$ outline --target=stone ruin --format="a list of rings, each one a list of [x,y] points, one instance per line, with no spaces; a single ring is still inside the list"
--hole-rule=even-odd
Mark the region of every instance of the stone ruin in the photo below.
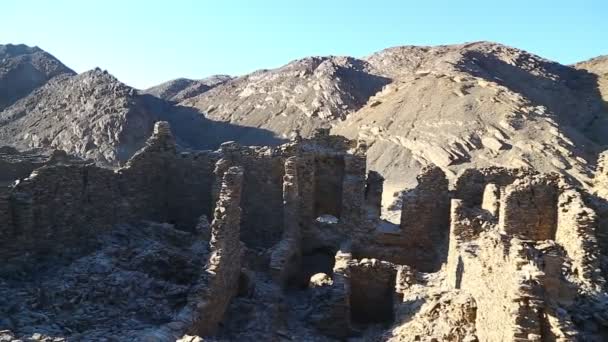
[[[381,340],[410,341],[600,341],[608,339],[607,265],[605,249],[608,208],[601,196],[578,190],[558,175],[547,175],[524,169],[485,168],[465,170],[451,187],[442,169],[429,165],[418,177],[418,186],[404,193],[400,225],[392,224],[380,218],[383,178],[379,173],[366,170],[366,145],[320,131],[312,139],[294,141],[277,147],[244,147],[228,141],[217,151],[179,151],[166,122],[157,122],[152,138],[121,169],[108,169],[58,153],[35,157],[4,149],[0,173],[3,180],[0,207],[0,341],[26,340],[187,341],[218,340],[282,341]]]

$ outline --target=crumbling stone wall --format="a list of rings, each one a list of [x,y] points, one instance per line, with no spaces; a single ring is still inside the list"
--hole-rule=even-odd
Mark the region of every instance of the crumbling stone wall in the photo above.
[[[311,318],[311,323],[318,329],[325,334],[332,337],[343,339],[351,335],[352,329],[350,315],[350,295],[351,289],[349,280],[350,276],[349,270],[349,264],[353,261],[350,242],[344,242],[335,256],[335,261],[332,278],[332,283],[327,286],[320,287],[313,289],[313,302],[317,308],[315,313]]]
[[[4,228],[3,239],[0,243],[0,258],[4,259],[21,254],[26,251],[31,253],[55,251],[68,254],[71,250],[89,247],[90,238],[99,233],[97,228],[107,226],[126,217],[129,209],[124,202],[118,200],[121,190],[112,171],[98,168],[94,166],[53,165],[43,167],[35,171],[31,176],[20,183],[11,191],[9,198],[8,213],[3,214],[10,217],[10,226]]]
[[[528,297],[521,294],[519,288],[526,288],[525,284],[520,282],[520,276],[519,272],[523,272],[521,267],[527,264],[526,260],[510,254],[518,250],[503,245],[497,232],[485,232],[478,238],[471,242],[449,241],[456,246],[451,247],[449,261],[447,268],[448,283],[456,288],[461,289],[471,294],[477,303],[476,329],[480,341],[510,341],[517,337],[527,339],[527,334],[539,334],[540,328],[540,314],[529,307]]]
[[[557,225],[557,205],[558,189],[556,177],[541,175],[537,175],[516,180],[505,188],[504,194],[501,199],[499,219],[500,229],[508,234],[516,235],[526,239],[537,240],[541,240],[554,239]]]
[[[206,277],[198,289],[194,290],[190,296],[195,296],[191,302],[199,303],[196,309],[198,313],[195,317],[189,333],[205,336],[214,332],[222,318],[231,300],[237,294],[241,267],[242,250],[240,238],[241,216],[241,211],[240,207],[243,183],[243,169],[239,167],[231,167],[224,174],[218,201],[215,207],[213,220],[211,225],[212,233],[210,244],[211,252],[206,268]]]
[[[386,261],[365,258],[360,260],[353,258],[351,242],[345,241],[336,254],[332,277],[332,281],[318,286],[313,289],[313,299],[316,309],[312,321],[317,328],[329,336],[342,339],[353,335],[356,326],[362,327],[369,324],[384,323],[391,323],[394,318],[394,307],[398,303],[401,291],[405,291],[413,282],[413,272],[411,268],[394,264]]]
[[[277,243],[281,238],[284,229],[283,208],[283,182],[285,157],[269,148],[258,149],[248,148],[243,150],[240,160],[245,171],[243,191],[243,217],[242,238],[245,243],[251,246],[268,248]]]
[[[196,152],[184,152],[177,154],[169,170],[168,201],[168,221],[183,229],[190,229],[195,226],[197,218],[203,215],[211,218],[212,215],[214,200],[212,194],[212,190],[215,180],[213,176],[213,171],[216,163],[220,156],[217,152],[207,151],[198,151]]]
[[[463,200],[466,207],[481,206],[487,184],[493,184],[500,189],[512,183],[517,179],[538,173],[529,168],[518,168],[489,167],[477,169],[466,169],[458,177],[454,186],[454,197]]]
[[[576,278],[583,282],[586,286],[595,287],[604,285],[605,281],[600,273],[600,253],[596,236],[596,231],[598,223],[595,211],[587,206],[584,202],[581,193],[571,188],[563,190],[560,194],[558,200],[558,208],[557,227],[555,237],[555,241],[562,246],[572,261],[572,270],[576,273]]]
[[[398,231],[386,230],[376,230],[372,241],[361,241],[356,246],[356,256],[361,257],[373,257],[403,265],[409,265],[421,271],[432,272],[439,269],[447,256],[447,240],[449,233],[449,205],[450,195],[448,189],[448,181],[443,171],[435,166],[429,166],[424,169],[418,177],[418,186],[404,194],[401,221]]]
[[[370,226],[362,224],[367,217],[365,209],[366,156],[367,146],[363,141],[359,141],[354,153],[344,156],[344,176],[342,181],[341,210],[340,223],[341,229],[353,234],[360,236],[364,236],[370,233]]]
[[[289,279],[297,270],[301,255],[301,226],[299,214],[300,206],[298,187],[298,177],[297,170],[298,158],[294,156],[287,159],[285,163],[285,175],[283,179],[283,220],[284,230],[282,239],[273,249],[270,260],[270,269],[276,282],[285,288]]]
[[[378,172],[374,171],[369,171],[367,176],[365,190],[365,195],[366,205],[369,213],[371,217],[375,218],[379,218],[381,214],[383,185],[384,179]]]
[[[549,340],[568,341],[598,337],[597,330],[580,335],[580,326],[576,327],[574,321],[581,325],[587,319],[596,319],[586,311],[599,306],[597,294],[603,283],[598,267],[597,250],[593,248],[594,238],[595,215],[591,209],[585,206],[581,194],[562,184],[559,188],[556,175],[529,175],[504,187],[501,196],[499,223],[496,225],[496,216],[476,206],[468,207],[465,200],[452,199],[450,243],[446,279],[449,285],[471,294],[478,306],[476,322],[477,336],[483,341],[528,340],[534,341]],[[605,320],[600,317],[597,322]]]

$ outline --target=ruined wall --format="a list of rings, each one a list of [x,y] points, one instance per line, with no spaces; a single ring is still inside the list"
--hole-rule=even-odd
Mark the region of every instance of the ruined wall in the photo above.
[[[572,269],[575,273],[576,277],[587,286],[594,287],[601,287],[605,281],[600,273],[600,253],[596,236],[596,231],[598,223],[596,213],[584,203],[582,196],[579,192],[573,189],[566,189],[560,193],[558,200],[558,208],[557,227],[555,237],[555,241],[562,246],[572,261]]]
[[[298,181],[299,203],[299,212],[301,229],[303,233],[308,233],[308,227],[313,220],[316,219],[315,212],[315,177],[315,155],[311,152],[302,152],[298,154],[298,161],[297,166]]]
[[[211,253],[206,268],[204,281],[189,295],[193,297],[189,302],[200,303],[196,308],[198,314],[194,316],[194,321],[188,333],[205,336],[213,333],[222,319],[231,299],[235,296],[238,290],[238,282],[241,269],[242,248],[240,239],[241,211],[240,207],[243,182],[243,169],[239,167],[230,167],[224,174],[218,201],[215,207],[213,220],[211,224],[212,233],[210,243]]]
[[[409,237],[421,254],[429,250],[439,252],[437,249],[446,239],[449,233],[449,204],[448,181],[443,171],[437,167],[426,167],[417,178],[418,186],[413,190],[404,195],[400,228],[403,235]],[[435,258],[439,259],[441,256],[435,254]]]
[[[301,240],[300,203],[298,188],[298,158],[294,156],[289,158],[285,162],[285,175],[283,179],[283,223],[284,229],[281,241],[273,247],[270,259],[270,269],[274,280],[279,284],[285,288],[289,279],[298,270],[301,254]]]
[[[517,179],[538,173],[530,169],[522,168],[514,168],[512,169],[500,167],[489,167],[477,169],[466,169],[458,177],[454,186],[454,197],[464,201],[465,207],[482,206],[482,201],[486,185],[490,184],[494,184],[500,189],[512,183]]]
[[[340,223],[340,229],[344,230],[348,235],[365,236],[369,234],[373,228],[363,223],[367,216],[365,205],[366,164],[366,156],[367,146],[364,142],[360,141],[352,154],[347,154],[344,158],[344,176],[342,180],[341,210]]]
[[[503,245],[497,232],[486,232],[472,242],[467,240],[449,242],[457,246],[450,247],[450,255],[447,267],[449,284],[472,295],[477,304],[476,330],[480,341],[511,341],[519,338],[537,340],[528,335],[540,335],[540,317],[541,313],[537,311],[538,302],[530,303],[531,295],[520,292],[533,289],[528,285],[535,283],[524,278],[523,274],[527,271],[521,267],[527,265],[527,260],[517,256],[519,245],[509,246]]]
[[[302,157],[295,167],[304,175],[296,180],[300,188],[296,221],[303,227],[308,227],[315,218],[315,210],[329,206],[333,212],[347,211],[346,224],[341,229],[341,234],[366,225],[359,224],[363,212],[365,181],[365,153],[350,154],[346,151],[354,147],[348,139],[322,134],[310,140],[289,143],[275,148],[263,147],[243,147],[233,142],[223,143],[219,151],[178,152],[169,125],[165,122],[157,122],[152,135],[144,147],[133,156],[123,168],[114,171],[53,156],[54,162],[38,170],[36,174],[0,195],[0,216],[5,218],[0,226],[0,245],[11,245],[16,231],[22,238],[23,244],[3,249],[7,253],[17,253],[29,250],[39,238],[34,232],[43,231],[50,246],[55,241],[72,240],[77,248],[87,244],[75,242],[95,236],[94,232],[116,223],[143,220],[172,223],[180,229],[195,230],[202,215],[209,217],[218,198],[223,175],[230,166],[240,166],[244,168],[241,239],[252,249],[269,248],[280,241],[287,222],[284,216],[284,190],[285,160],[292,156]],[[349,175],[345,175],[345,156],[350,158]],[[315,232],[317,240],[324,238]],[[348,200],[343,203],[343,195]]]
[[[91,165],[84,166],[76,165],[55,165],[40,168],[14,188],[9,195],[9,212],[11,225],[5,228],[2,241],[0,241],[0,255],[3,259],[18,255],[26,251],[43,253],[53,250],[68,254],[72,248],[87,248],[91,242],[90,239],[99,233],[98,228],[107,226],[128,216],[128,207],[125,202],[119,201],[121,190],[113,171],[99,168]]]
[[[335,263],[333,268],[332,283],[328,286],[318,287],[313,289],[312,302],[316,309],[314,314],[311,318],[311,323],[318,329],[326,335],[340,339],[343,339],[351,335],[352,328],[350,316],[350,296],[351,290],[349,278],[350,278],[349,265],[352,261],[351,245],[345,241],[335,256]]]
[[[395,286],[397,270],[393,264],[388,262],[374,259],[362,259],[360,260],[354,260],[349,263],[350,298],[349,302],[350,308],[350,317],[352,322],[360,324],[381,323],[393,322],[394,318],[394,309],[396,294]]]
[[[365,198],[366,204],[369,214],[374,218],[379,218],[381,214],[383,185],[384,179],[378,172],[374,171],[369,171],[367,176],[365,190]]]
[[[499,221],[496,225],[496,216],[476,206],[466,207],[466,200],[452,199],[450,243],[446,274],[448,285],[471,294],[478,305],[476,324],[479,339],[485,341],[522,340],[541,341],[561,341],[584,340],[574,322],[591,325],[596,323],[582,323],[596,316],[587,314],[589,308],[596,307],[598,299],[588,293],[597,293],[598,289],[589,284],[601,285],[593,237],[595,218],[594,212],[585,206],[579,193],[570,188],[559,187],[555,175],[529,175],[505,186],[501,194]],[[487,202],[495,203],[496,195],[491,195],[492,200]]]
[[[358,257],[372,257],[403,265],[408,265],[425,272],[433,272],[439,269],[447,254],[447,240],[449,232],[449,200],[448,181],[441,169],[434,166],[429,166],[424,169],[418,177],[418,186],[405,194],[403,198],[401,221],[398,231],[380,229],[375,231],[373,235],[369,234],[375,240],[371,241],[362,240],[356,247],[355,252]]]
[[[505,188],[504,194],[501,198],[499,220],[500,229],[508,234],[519,236],[525,239],[538,240],[554,239],[557,225],[557,204],[558,190],[556,178],[544,175],[538,175],[521,178],[515,181]]]
[[[240,161],[245,171],[243,190],[243,219],[241,237],[248,246],[269,248],[280,240],[284,228],[283,211],[283,178],[285,170],[284,166],[285,158],[274,150],[267,148],[256,149],[247,147],[242,154]]]

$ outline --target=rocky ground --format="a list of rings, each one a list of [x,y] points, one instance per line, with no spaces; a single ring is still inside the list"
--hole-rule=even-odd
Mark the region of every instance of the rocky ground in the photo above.
[[[80,256],[65,255],[61,258],[53,258],[46,260],[14,260],[12,264],[19,272],[3,266],[0,277],[0,326],[11,331],[0,333],[0,341],[13,340],[8,337],[37,340],[102,341],[114,341],[139,340],[162,324],[171,322],[177,310],[183,306],[193,281],[202,271],[208,251],[208,242],[165,224],[143,223],[137,226],[123,225],[115,227],[111,233],[100,237],[90,253]]]

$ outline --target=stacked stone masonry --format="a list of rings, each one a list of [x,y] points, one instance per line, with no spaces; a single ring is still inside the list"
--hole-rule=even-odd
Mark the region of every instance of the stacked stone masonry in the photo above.
[[[443,169],[429,164],[418,177],[418,185],[403,195],[401,222],[394,226],[381,218],[382,175],[366,169],[366,142],[348,140],[320,130],[313,139],[295,141],[276,147],[244,147],[232,142],[223,143],[218,151],[189,151],[176,145],[167,122],[157,122],[152,138],[122,168],[110,170],[57,153],[49,157],[23,157],[2,175],[5,184],[0,197],[0,262],[24,266],[43,257],[74,259],[97,251],[97,236],[108,233],[124,222],[135,226],[144,221],[158,222],[174,236],[191,236],[195,241],[208,240],[208,251],[189,279],[187,294],[174,308],[174,316],[140,332],[139,339],[154,341],[196,340],[201,336],[214,336],[221,340],[344,340],[354,336],[363,340],[530,341],[600,341],[608,338],[608,309],[601,237],[603,217],[608,217],[608,205],[574,187],[557,175],[543,175],[528,169],[491,168],[464,170],[451,189]],[[17,151],[2,150],[6,155],[19,156]]]

